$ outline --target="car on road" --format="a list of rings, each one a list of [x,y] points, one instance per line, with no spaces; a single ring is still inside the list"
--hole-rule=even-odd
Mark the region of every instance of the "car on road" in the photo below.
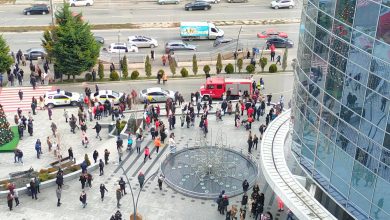
[[[134,45],[139,48],[153,48],[158,46],[158,43],[156,39],[151,38],[143,36],[129,36],[128,39],[128,41],[130,45]]]
[[[105,41],[103,37],[99,36],[94,36],[94,37],[96,41],[97,42],[101,44],[104,44]]]
[[[38,58],[42,58],[46,56],[46,53],[44,49],[42,48],[31,48],[25,51],[27,52],[24,53],[26,60],[37,60]]]
[[[269,29],[267,30],[257,34],[258,39],[259,38],[264,38],[262,39],[266,38],[275,37],[288,38],[288,35],[284,32],[280,32],[273,29]]]
[[[180,2],[180,0],[157,0],[157,3],[161,5],[168,4],[179,4]]]
[[[294,7],[295,5],[295,4],[294,0],[275,0],[271,2],[271,8],[277,9],[282,8],[290,8],[290,9]]]
[[[49,14],[50,12],[50,7],[45,4],[37,4],[23,10],[23,14],[26,15],[35,15],[39,14],[42,15]]]
[[[228,3],[244,3],[248,2],[248,0],[227,0]]]
[[[273,37],[268,39],[267,38],[267,42],[266,40],[267,47],[273,44],[277,48],[292,48],[294,44],[291,40],[287,38]]]
[[[165,46],[165,52],[168,53],[172,52],[173,51],[182,50],[186,50],[195,51],[196,50],[196,46],[194,45],[188,44],[184,42],[181,40],[174,40],[167,42]]]
[[[91,100],[96,100],[99,102],[103,103],[107,100],[112,101],[110,100],[114,100],[114,104],[119,104],[120,101],[119,100],[123,95],[124,93],[117,92],[110,90],[100,90],[96,93],[94,93],[90,95]]]
[[[206,2],[211,4],[215,4],[220,3],[220,0],[196,0],[196,2]]]
[[[58,91],[54,91],[46,92],[44,96],[45,98],[45,104],[48,108],[52,108],[56,106],[63,106],[67,105],[76,106],[80,103],[81,99],[81,95],[79,93],[73,92],[69,92],[62,90],[56,90]]]
[[[175,92],[170,90],[166,90],[159,87],[152,87],[154,88],[150,88],[142,90],[139,93],[139,97],[140,101],[144,102],[147,100],[149,100],[149,102],[164,102],[169,98],[174,99],[174,96]]]
[[[95,3],[94,2],[93,0],[69,0],[69,3],[71,7],[82,6],[91,6]]]
[[[134,45],[129,45],[131,46],[126,45],[126,43],[113,43],[109,45],[108,52],[113,53],[117,53],[122,52],[120,53],[134,52],[138,52],[138,48]]]
[[[209,3],[202,1],[197,1],[199,2],[195,2],[187,3],[185,6],[185,10],[189,11],[198,10],[207,10],[211,9],[211,7],[210,3]]]
[[[219,37],[217,38],[216,39],[213,44],[214,48],[215,47],[228,43],[229,43],[233,41],[233,38]]]

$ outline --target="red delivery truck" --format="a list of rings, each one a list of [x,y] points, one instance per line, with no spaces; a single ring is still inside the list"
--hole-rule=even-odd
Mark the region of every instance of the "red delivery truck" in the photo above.
[[[200,88],[200,93],[202,97],[202,99],[206,100],[210,97],[214,99],[222,99],[224,92],[228,98],[229,95],[231,99],[235,99],[239,97],[239,92],[240,90],[242,95],[246,90],[250,95],[253,93],[252,87],[252,83],[250,79],[224,78],[226,77],[210,77],[206,79],[206,83]]]

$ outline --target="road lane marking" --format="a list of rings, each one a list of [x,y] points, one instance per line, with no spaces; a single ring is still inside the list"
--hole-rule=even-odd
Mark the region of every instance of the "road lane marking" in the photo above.
[[[27,41],[27,43],[41,43],[43,41]]]

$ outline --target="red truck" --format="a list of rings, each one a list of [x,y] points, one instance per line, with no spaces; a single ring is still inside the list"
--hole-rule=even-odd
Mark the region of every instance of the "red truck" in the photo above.
[[[231,99],[238,99],[240,90],[242,95],[246,90],[250,95],[253,93],[252,86],[252,81],[249,79],[238,79],[234,78],[216,77],[209,77],[204,85],[200,89],[200,93],[203,100],[207,100],[210,96],[213,99],[222,99],[224,94]]]

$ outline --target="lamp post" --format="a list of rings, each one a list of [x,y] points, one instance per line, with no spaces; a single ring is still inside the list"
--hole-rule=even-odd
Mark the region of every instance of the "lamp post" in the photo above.
[[[133,220],[137,220],[137,210],[139,198],[139,197],[141,193],[142,189],[141,185],[136,199],[135,199],[133,191],[129,180],[122,165],[120,165],[120,169],[121,168],[126,179],[130,189],[133,202]],[[158,169],[156,172],[151,175],[146,179],[145,180],[143,185],[145,185],[150,179],[156,175],[157,175],[158,171]]]
[[[120,55],[121,49],[119,49],[119,55],[118,59],[119,63],[119,68],[120,80],[122,77],[122,69],[121,65],[122,67],[121,62],[121,57]],[[118,46],[120,42],[121,33],[120,29],[118,32]]]
[[[55,9],[53,7],[53,0],[50,0],[51,15],[52,23],[53,27],[55,24],[55,18],[54,20],[55,13]]]
[[[239,40],[242,29],[242,27],[241,25],[239,32],[238,31],[238,36],[236,45],[235,54],[234,56],[235,60],[234,72],[236,72],[237,62],[238,52],[237,54]]]

